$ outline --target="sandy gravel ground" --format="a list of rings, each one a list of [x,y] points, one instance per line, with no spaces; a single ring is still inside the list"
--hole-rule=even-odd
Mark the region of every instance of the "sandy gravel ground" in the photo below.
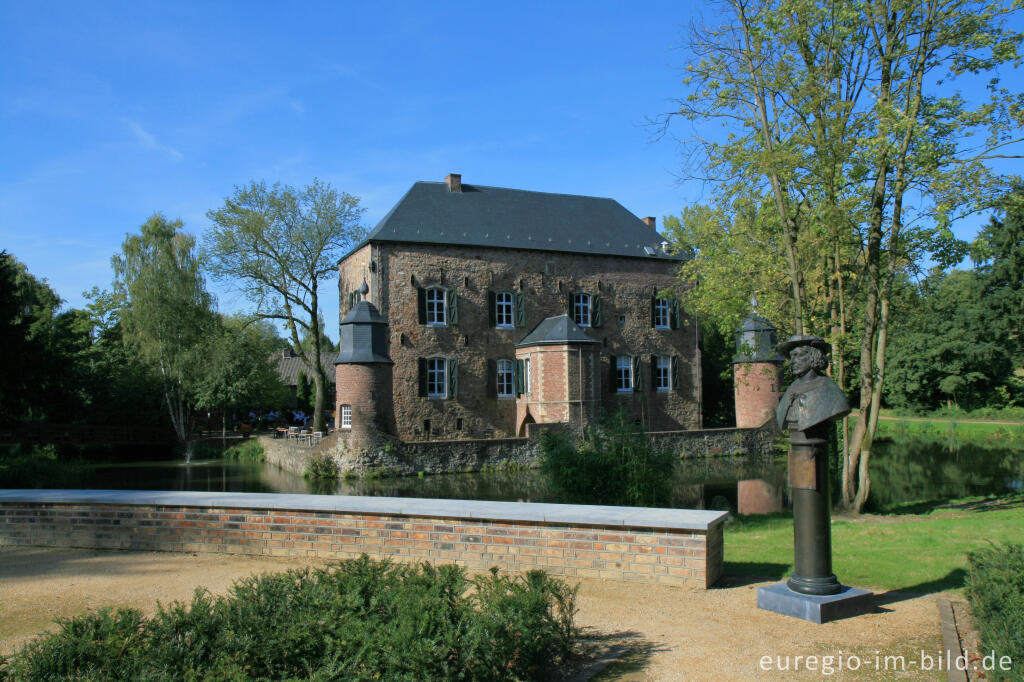
[[[585,628],[588,646],[598,653],[619,646],[624,653],[595,679],[604,680],[837,679],[945,679],[945,673],[921,671],[922,653],[936,657],[941,644],[939,621],[934,595],[920,596],[893,593],[881,594],[874,614],[820,626],[756,610],[756,587],[765,583],[728,583],[707,592],[684,591],[676,588],[585,580],[580,583],[578,623]],[[9,654],[36,634],[50,627],[53,619],[107,606],[132,606],[152,613],[157,601],[188,600],[198,585],[222,594],[236,578],[256,572],[270,572],[317,563],[310,560],[231,556],[12,547],[0,547],[0,654]],[[832,675],[821,673],[827,656],[831,656]],[[766,670],[764,656],[772,659]],[[858,672],[848,669],[859,662]]]

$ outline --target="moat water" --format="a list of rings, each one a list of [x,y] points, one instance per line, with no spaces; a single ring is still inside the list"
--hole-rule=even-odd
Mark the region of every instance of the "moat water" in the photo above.
[[[181,460],[100,465],[92,468],[82,486],[95,489],[186,490],[222,492],[264,492],[394,496],[542,502],[561,502],[539,471],[457,474],[379,479],[349,479],[325,486],[268,465],[238,462],[225,459],[201,459],[186,463]],[[900,437],[877,441],[871,462],[872,479],[870,508],[883,509],[905,502],[935,500],[980,495],[998,495],[1024,491],[1024,442],[1018,439],[1002,443],[988,439],[961,440]],[[741,513],[763,513],[782,510],[788,505],[785,459],[714,458],[682,461],[675,477],[672,507],[728,510]]]

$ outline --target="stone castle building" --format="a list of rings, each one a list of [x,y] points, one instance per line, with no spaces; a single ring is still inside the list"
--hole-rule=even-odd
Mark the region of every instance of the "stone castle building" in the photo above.
[[[654,228],[654,218],[638,219],[614,200],[463,184],[459,175],[450,174],[444,182],[416,182],[368,237],[339,262],[341,305],[341,349],[336,366],[338,430],[356,433],[377,429],[406,441],[506,438],[524,436],[532,423],[585,424],[621,406],[652,432],[701,428],[701,381],[697,323],[680,310],[679,299],[687,292],[676,276],[680,262]]]

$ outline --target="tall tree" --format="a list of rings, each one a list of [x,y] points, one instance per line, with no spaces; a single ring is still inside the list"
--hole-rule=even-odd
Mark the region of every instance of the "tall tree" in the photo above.
[[[315,385],[314,430],[323,430],[329,380],[321,363],[323,317],[318,305],[321,284],[337,276],[337,260],[366,234],[359,221],[363,212],[356,197],[335,190],[328,184],[315,181],[301,190],[279,184],[269,188],[261,181],[236,190],[221,207],[206,214],[214,224],[203,240],[214,276],[238,285],[255,307],[254,315],[262,319],[282,321],[285,325],[293,348],[300,356]]]
[[[206,290],[195,248],[195,238],[182,231],[181,220],[169,221],[158,212],[143,224],[139,234],[128,235],[122,245],[122,251],[112,258],[115,292],[122,304],[119,316],[124,326],[125,343],[137,352],[141,359],[155,370],[160,378],[165,403],[178,440],[186,446],[188,458],[194,445],[192,438],[197,390],[206,362],[207,347],[215,329],[216,316],[212,309],[213,299]]]
[[[960,75],[989,73],[1016,58],[1020,35],[1004,29],[1007,2],[976,0],[726,0],[722,26],[692,30],[686,84],[690,91],[676,113],[700,124],[709,120],[727,126],[726,137],[696,137],[690,149],[699,163],[694,174],[715,183],[715,211],[735,221],[735,206],[757,207],[758,221],[772,232],[764,241],[785,265],[791,315],[781,326],[794,333],[812,332],[831,338],[842,362],[846,337],[855,331],[861,415],[852,434],[844,434],[842,498],[847,508],[862,509],[870,490],[869,462],[885,375],[885,359],[893,282],[927,252],[944,262],[957,262],[965,247],[954,240],[948,226],[956,217],[991,206],[1008,182],[992,173],[987,161],[1021,140],[1020,96],[990,81],[988,99],[974,109],[944,81]],[[857,281],[859,320],[851,318],[850,283]],[[845,366],[832,369],[846,385]],[[763,209],[775,208],[770,220]]]
[[[1024,283],[1024,188],[1018,188],[1007,197],[1000,210],[981,231],[977,239],[972,245],[972,256],[981,289],[980,301],[984,312],[984,326],[988,335],[1010,353],[1017,368],[1024,367]]]
[[[277,407],[285,402],[288,392],[272,364],[268,360],[280,339],[270,323],[236,315],[222,317],[205,358],[207,365],[197,388],[196,406],[203,409],[220,409],[222,417],[222,428],[226,429],[227,412],[229,408]]]

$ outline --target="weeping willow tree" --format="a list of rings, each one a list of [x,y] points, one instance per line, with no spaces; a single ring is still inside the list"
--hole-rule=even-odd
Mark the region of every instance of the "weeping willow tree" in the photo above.
[[[197,391],[204,375],[207,349],[215,333],[217,321],[212,296],[206,291],[199,260],[195,253],[195,238],[183,231],[181,220],[169,221],[158,212],[141,225],[140,233],[127,235],[120,253],[111,258],[115,275],[114,292],[119,304],[125,343],[159,378],[164,400],[177,438],[186,448],[186,456],[190,457],[194,448],[193,431]]]

